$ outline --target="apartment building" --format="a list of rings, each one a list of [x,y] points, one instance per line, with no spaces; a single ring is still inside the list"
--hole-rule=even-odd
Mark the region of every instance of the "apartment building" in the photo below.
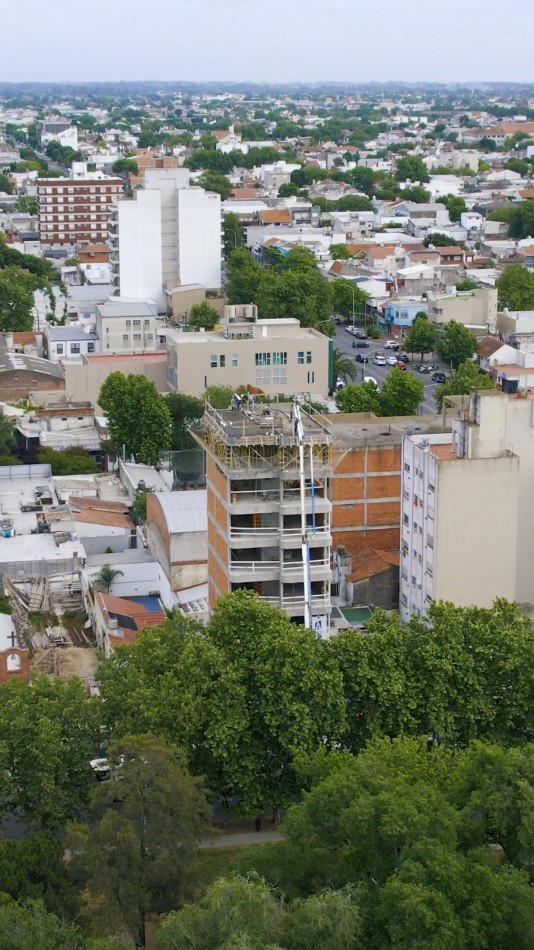
[[[476,334],[484,335],[495,332],[497,320],[498,294],[496,289],[477,289],[473,291],[459,292],[447,294],[428,293],[428,317],[430,321],[441,325],[452,321],[462,324]]]
[[[96,329],[102,353],[107,355],[118,354],[154,353],[158,349],[157,326],[157,315],[156,306],[146,301],[126,301],[113,299],[108,302],[96,305]]]
[[[223,329],[209,332],[187,333],[167,329],[168,385],[169,390],[200,395],[208,385],[230,386],[235,389],[249,384],[268,394],[295,393],[327,394],[329,387],[329,363],[331,343],[327,337],[314,329],[301,327],[299,321],[291,318],[262,320],[257,318],[257,308],[253,305],[226,306]]]
[[[405,436],[403,447],[400,604],[401,617],[407,621],[411,615],[423,615],[433,599],[448,600],[460,606],[473,604],[489,608],[496,597],[534,604],[534,581],[531,567],[534,556],[534,513],[531,503],[531,487],[534,474],[534,400],[492,392],[474,392],[468,397],[453,397],[459,408],[452,424],[452,434]]]
[[[38,216],[39,234],[41,242],[48,245],[61,245],[107,243],[112,208],[122,191],[124,183],[121,178],[96,178],[66,179],[37,179]]]
[[[42,147],[45,148],[51,141],[55,141],[64,147],[69,147],[75,150],[78,148],[78,142],[77,127],[71,123],[70,118],[58,116],[53,116],[43,122],[40,138]]]
[[[145,188],[118,202],[110,224],[112,278],[116,294],[123,297],[156,300],[161,311],[165,310],[165,288],[198,283],[207,289],[218,289],[221,285],[222,248],[221,231],[221,205],[220,196],[197,187],[189,187],[189,171],[181,168],[148,169],[144,174]]]
[[[281,609],[297,622],[304,622],[305,596],[301,541],[301,501],[299,483],[299,448],[292,404],[285,403],[219,411],[207,406],[204,418],[204,436],[199,439],[207,454],[208,559],[209,602],[211,607],[222,594],[242,588],[255,590],[261,598]],[[330,595],[331,571],[330,555],[332,504],[329,497],[329,485],[332,475],[331,440],[326,417],[302,411],[302,421],[306,446],[305,457],[306,496],[305,511],[309,532],[311,603],[314,627],[321,633],[327,633],[331,609]]]

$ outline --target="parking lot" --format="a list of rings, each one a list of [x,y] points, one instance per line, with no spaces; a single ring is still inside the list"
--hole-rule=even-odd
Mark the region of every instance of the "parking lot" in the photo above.
[[[401,347],[398,351],[385,349],[385,345],[388,339],[394,339],[385,335],[378,340],[368,340],[369,347],[363,348],[352,347],[357,338],[349,333],[345,325],[337,325],[334,340],[335,347],[347,354],[355,361],[357,354],[367,355],[368,363],[355,362],[358,372],[356,383],[361,385],[364,376],[374,377],[380,387],[393,366],[387,365],[377,365],[372,362],[377,353],[382,354],[387,358],[404,352]],[[421,363],[420,354],[414,354],[413,359],[409,356],[409,362],[405,363],[407,371],[413,373],[424,385],[424,400],[419,409],[422,414],[437,412],[434,396],[434,391],[438,383],[431,380],[431,374],[426,375],[415,371],[415,367]],[[450,373],[450,369],[434,355],[426,354],[424,362],[435,364],[438,372],[442,372],[448,377]]]

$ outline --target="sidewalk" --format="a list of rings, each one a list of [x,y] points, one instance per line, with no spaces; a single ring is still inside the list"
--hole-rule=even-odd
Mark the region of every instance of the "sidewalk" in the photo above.
[[[199,844],[200,849],[214,849],[258,845],[270,842],[279,842],[283,840],[283,835],[275,829],[270,829],[262,831],[245,831],[222,834],[218,835],[212,839],[206,839]]]

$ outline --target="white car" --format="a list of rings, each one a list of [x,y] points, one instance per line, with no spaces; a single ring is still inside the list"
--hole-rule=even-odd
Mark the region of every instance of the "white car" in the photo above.
[[[387,356],[385,360],[386,364],[390,366],[396,366],[397,362],[397,357],[393,356]]]
[[[355,335],[357,328],[351,325],[346,327],[347,332],[352,335]]]
[[[373,359],[373,363],[376,365],[381,366],[385,366],[386,364],[386,358],[382,355],[377,354]]]
[[[384,349],[400,350],[400,344],[397,342],[393,340],[387,340],[384,345]]]

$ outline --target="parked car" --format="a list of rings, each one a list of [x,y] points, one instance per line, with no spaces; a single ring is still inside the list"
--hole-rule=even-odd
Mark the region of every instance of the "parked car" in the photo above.
[[[352,325],[347,325],[345,329],[346,329],[346,331],[352,335],[355,335],[357,331],[355,327]]]
[[[370,346],[370,344],[367,340],[359,339],[355,339],[352,343],[352,347],[355,348],[366,348]]]
[[[369,357],[365,354],[358,353],[355,357],[355,362],[364,364],[369,362]]]
[[[377,353],[373,359],[373,363],[376,365],[385,366],[386,364],[386,358],[382,355]]]
[[[434,372],[431,378],[433,382],[439,383],[443,383],[445,382],[447,378],[445,373],[441,372]]]
[[[397,360],[395,363],[395,367],[401,370],[406,371],[407,369],[406,365],[403,361]]]
[[[405,353],[398,353],[397,356],[397,360],[402,362],[406,364],[410,362],[410,357]]]
[[[391,340],[387,340],[384,345],[384,349],[398,350],[400,349],[400,345],[397,341]]]
[[[430,363],[431,364],[421,364],[419,371],[424,374],[429,374],[438,369],[438,365]]]
[[[40,500],[29,499],[20,503],[20,510],[23,512],[37,512],[42,511],[42,505]]]
[[[386,360],[386,364],[390,366],[396,366],[397,362],[397,360],[396,356],[388,356],[384,359]]]
[[[354,335],[359,339],[363,340],[367,339],[367,334],[364,330],[356,329]]]

